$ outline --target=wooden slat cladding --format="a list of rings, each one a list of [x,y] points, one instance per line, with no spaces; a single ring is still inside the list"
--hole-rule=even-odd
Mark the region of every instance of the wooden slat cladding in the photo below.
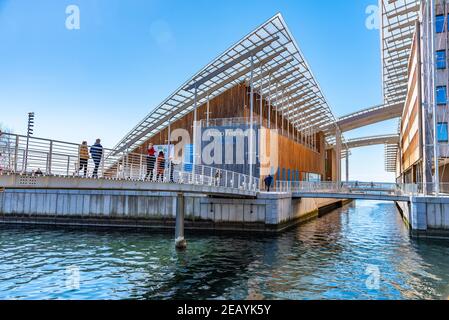
[[[420,56],[419,25],[417,31],[414,37],[408,67],[409,76],[408,89],[403,114],[401,120],[401,166],[402,172],[398,172],[400,175],[408,170],[421,159],[422,155],[420,150],[422,149],[421,142],[421,103],[421,83]]]
[[[323,132],[318,132],[316,135],[318,153],[307,147],[284,136],[278,135],[278,156],[279,167],[298,171],[325,175],[324,160],[325,141]],[[250,89],[243,83],[237,85],[209,101],[209,119],[236,118],[242,118],[249,117],[250,111]],[[192,137],[194,112],[193,111],[171,124],[171,131],[181,128],[187,130]],[[150,142],[154,144],[167,144],[168,140],[168,127],[147,141],[139,148],[133,152],[145,154],[147,147]],[[254,111],[253,116],[255,121],[259,122],[260,116],[260,95],[254,92]],[[268,127],[268,101],[262,98],[262,119],[264,127]],[[197,119],[202,120],[207,118],[207,104],[203,104],[197,108]],[[270,120],[272,129],[276,129],[276,110],[271,110]],[[282,124],[282,114],[278,112],[277,117],[278,128],[281,132]],[[300,137],[300,133],[293,130],[290,124],[290,134]],[[284,131],[287,135],[288,121],[284,119]]]
[[[325,159],[324,154],[315,152],[304,146],[288,138],[283,136],[279,136],[279,167],[294,170],[298,170],[302,173],[315,173],[320,174],[324,177],[325,172],[324,163]],[[323,150],[324,146],[320,149]],[[321,139],[322,142],[325,139]]]
[[[209,105],[210,119],[233,118],[243,117],[243,112],[245,100],[246,88],[245,84],[239,84],[230,89],[209,101]],[[194,115],[193,111],[171,124],[171,131],[181,128],[187,130],[192,138],[193,132],[193,126]],[[156,145],[163,144],[167,144],[168,140],[168,128],[165,128],[158,134],[147,141],[139,148],[134,152],[144,153],[150,142]],[[197,108],[197,120],[207,119],[207,104],[203,104]]]

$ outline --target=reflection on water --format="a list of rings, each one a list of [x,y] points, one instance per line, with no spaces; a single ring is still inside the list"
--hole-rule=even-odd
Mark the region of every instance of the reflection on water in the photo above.
[[[214,233],[187,233],[188,251],[175,252],[172,233],[140,232],[110,230],[97,231],[0,226],[0,299],[194,299],[446,299],[449,295],[449,242],[418,241],[411,239],[393,204],[389,203],[361,201],[336,211],[324,217],[279,235],[250,235]]]

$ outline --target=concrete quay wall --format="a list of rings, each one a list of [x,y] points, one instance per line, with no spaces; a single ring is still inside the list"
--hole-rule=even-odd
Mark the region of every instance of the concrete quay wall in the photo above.
[[[396,202],[397,206],[406,222],[410,227],[412,235],[417,237],[438,238],[449,239],[449,198],[443,197],[422,197],[411,197],[409,202]]]
[[[129,191],[107,190],[71,190],[37,189],[7,189],[0,193],[0,223],[67,225],[123,227],[149,228],[153,227],[166,228],[174,228],[176,215],[177,194],[166,192]],[[239,199],[210,197],[190,194],[184,194],[184,209],[186,224],[186,229],[214,229],[237,230],[270,231],[280,231],[292,225],[303,222],[316,217],[325,210],[341,206],[343,201],[332,199],[293,199],[289,193],[261,193],[255,198],[243,198]]]

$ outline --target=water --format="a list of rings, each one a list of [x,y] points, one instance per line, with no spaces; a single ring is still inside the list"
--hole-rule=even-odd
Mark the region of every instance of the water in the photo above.
[[[0,299],[233,299],[447,299],[449,295],[449,241],[412,240],[393,204],[361,201],[277,236],[187,232],[188,251],[179,253],[174,250],[172,233],[158,233],[154,231],[137,232],[110,230],[97,231],[0,226]]]

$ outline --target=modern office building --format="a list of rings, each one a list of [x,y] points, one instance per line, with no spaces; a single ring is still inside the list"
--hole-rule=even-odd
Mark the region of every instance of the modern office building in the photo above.
[[[418,183],[427,193],[440,192],[448,192],[449,174],[449,166],[448,123],[449,119],[448,98],[449,77],[448,68],[449,36],[448,32],[449,2],[445,0],[398,0],[394,1],[381,0],[381,36],[385,103],[404,101],[404,106],[399,128],[400,134],[400,143],[397,149],[393,148],[388,151],[387,165],[396,169],[397,182],[406,183]],[[393,157],[394,152],[397,156]]]
[[[270,173],[279,181],[302,181],[340,180],[341,135],[331,110],[312,72],[282,16],[278,14],[250,33],[215,59],[182,85],[147,116],[118,143],[115,149],[145,154],[149,144],[174,146],[174,158],[188,163],[209,165],[262,178]]]

